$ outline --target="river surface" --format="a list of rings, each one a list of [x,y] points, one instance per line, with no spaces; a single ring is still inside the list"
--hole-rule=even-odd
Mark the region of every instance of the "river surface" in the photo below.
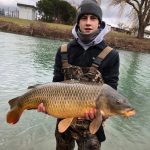
[[[45,39],[19,35],[0,32],[0,150],[55,150],[55,143],[54,132],[56,119],[41,113],[39,113],[35,110],[25,111],[20,120],[16,125],[8,125],[5,120],[6,114],[9,109],[8,100],[20,95],[27,91],[27,86],[39,83],[52,82],[53,72],[53,67],[55,54],[62,41]],[[120,77],[118,91],[129,99],[129,101],[135,108],[137,112],[135,116],[128,119],[119,117],[119,116],[108,118],[104,127],[107,139],[102,145],[102,150],[150,150],[150,54],[139,53],[124,51],[119,51],[120,55]]]

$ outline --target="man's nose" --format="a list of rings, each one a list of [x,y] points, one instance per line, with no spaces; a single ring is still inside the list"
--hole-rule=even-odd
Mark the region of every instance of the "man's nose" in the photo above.
[[[91,19],[89,18],[87,18],[86,23],[86,25],[90,25],[91,21]]]

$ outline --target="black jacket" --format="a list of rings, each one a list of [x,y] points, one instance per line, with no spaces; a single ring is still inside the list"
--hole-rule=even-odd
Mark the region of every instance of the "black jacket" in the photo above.
[[[103,40],[101,43],[91,47],[85,51],[75,40],[74,40],[68,44],[67,54],[68,52],[68,62],[72,65],[83,67],[90,67],[93,61],[98,55],[106,46],[106,45]],[[99,70],[101,73],[105,83],[109,85],[115,89],[117,89],[119,72],[119,55],[117,51],[116,50],[112,50],[106,57],[102,62],[100,68],[99,66]],[[60,47],[55,58],[54,73],[53,82],[57,82],[62,81],[64,80],[64,76],[62,72],[62,69]]]
[[[68,60],[69,64],[82,67],[90,67],[95,57],[97,57],[100,52],[105,48],[106,48],[106,45],[103,40],[102,42],[96,45],[91,47],[85,51],[75,40],[72,40],[68,45],[67,52],[68,56]],[[102,62],[100,68],[99,66],[99,71],[101,72],[104,82],[109,85],[115,89],[117,89],[119,72],[119,55],[117,51],[113,49],[106,57]],[[62,81],[64,80],[64,76],[62,72],[61,53],[59,48],[55,58],[54,73],[53,82],[57,82]],[[106,139],[105,134],[103,128],[103,126],[101,126],[96,134],[100,142],[104,141]]]

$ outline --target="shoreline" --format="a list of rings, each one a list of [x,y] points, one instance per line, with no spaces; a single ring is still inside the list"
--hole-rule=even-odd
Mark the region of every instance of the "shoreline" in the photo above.
[[[18,34],[36,37],[42,38],[53,39],[68,41],[71,39],[72,39],[71,31],[72,27],[58,24],[60,25],[55,24],[50,27],[48,23],[45,23],[37,21],[31,21],[31,23],[27,25],[20,25],[16,23],[2,20],[0,16],[0,31],[5,32]],[[150,39],[137,39],[137,38],[130,35],[128,35],[124,33],[120,33],[112,31],[106,35],[104,40],[105,40],[106,43],[113,48],[130,51],[141,52],[146,53],[150,53]]]

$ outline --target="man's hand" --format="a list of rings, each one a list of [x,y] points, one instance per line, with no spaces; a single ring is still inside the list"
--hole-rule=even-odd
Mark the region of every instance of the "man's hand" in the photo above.
[[[96,116],[96,109],[95,108],[91,108],[89,112],[87,111],[85,114],[85,119],[89,120],[93,120]]]
[[[47,113],[45,108],[42,102],[40,105],[39,103],[37,110],[38,112],[42,112],[46,114]]]
[[[96,108],[91,108],[90,111],[85,113],[85,119],[89,120],[93,120],[96,116]],[[104,121],[109,118],[107,117],[109,116],[105,116],[104,113],[101,112],[102,116],[102,120]]]

